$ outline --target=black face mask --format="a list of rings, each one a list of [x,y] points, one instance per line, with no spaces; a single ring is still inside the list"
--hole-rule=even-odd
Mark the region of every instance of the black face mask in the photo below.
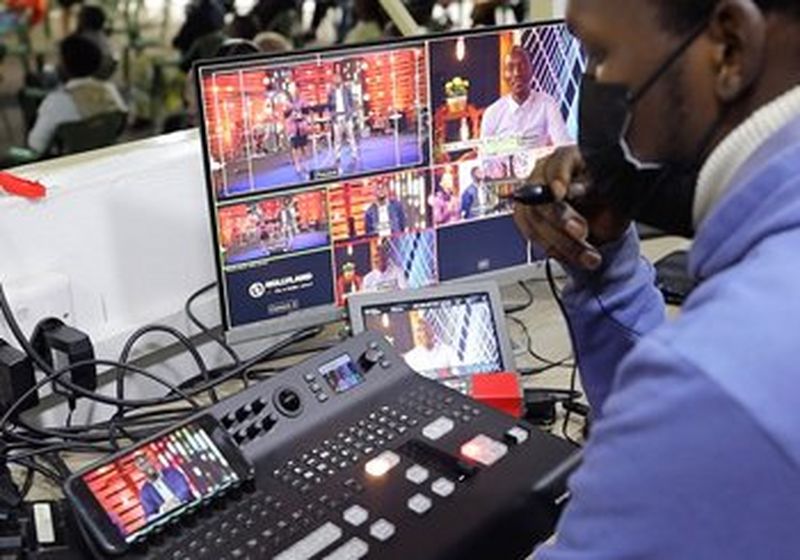
[[[688,236],[693,235],[693,205],[697,179],[703,154],[716,129],[716,124],[703,141],[697,159],[689,165],[653,163],[643,163],[636,158],[628,146],[625,137],[634,106],[668,70],[705,29],[704,24],[693,31],[637,91],[633,92],[623,84],[597,82],[593,76],[585,75],[581,83],[579,118],[579,145],[591,182],[593,194],[610,200],[622,213],[637,221],[657,228],[667,233]]]

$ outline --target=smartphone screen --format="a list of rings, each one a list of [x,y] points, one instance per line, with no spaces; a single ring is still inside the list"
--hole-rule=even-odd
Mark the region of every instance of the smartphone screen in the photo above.
[[[68,494],[103,547],[113,553],[123,552],[129,544],[144,537],[157,527],[181,515],[188,509],[242,482],[252,475],[252,470],[236,445],[213,417],[203,416],[170,430],[111,457],[73,476],[67,483]]]

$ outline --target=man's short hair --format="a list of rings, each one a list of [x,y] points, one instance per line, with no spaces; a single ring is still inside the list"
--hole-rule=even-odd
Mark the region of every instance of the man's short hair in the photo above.
[[[90,76],[96,73],[100,67],[102,60],[102,54],[100,49],[95,42],[90,39],[77,35],[71,35],[62,40],[60,47],[60,53],[64,69],[68,78],[80,78]]]
[[[710,17],[719,0],[650,0],[655,2],[668,29],[677,33],[686,33],[700,25]],[[783,12],[793,17],[800,18],[800,0],[753,0],[764,12],[775,11]]]
[[[106,21],[106,14],[102,7],[94,5],[84,5],[81,9],[78,15],[78,28],[82,31],[103,31]]]

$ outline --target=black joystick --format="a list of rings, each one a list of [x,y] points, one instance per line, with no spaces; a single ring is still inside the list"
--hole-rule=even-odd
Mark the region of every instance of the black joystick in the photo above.
[[[369,349],[360,357],[359,361],[364,370],[368,370],[379,363],[383,360],[385,356],[384,352],[379,349]]]

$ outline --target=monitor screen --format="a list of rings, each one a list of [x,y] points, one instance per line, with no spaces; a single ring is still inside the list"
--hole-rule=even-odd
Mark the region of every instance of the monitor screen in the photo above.
[[[126,542],[132,542],[190,506],[197,504],[239,481],[238,475],[202,424],[188,424],[154,441],[134,449],[116,461],[87,472],[81,478]]]
[[[412,289],[472,276],[521,270],[538,256],[516,230],[504,195],[514,188],[510,180],[526,178],[538,159],[558,146],[575,141],[578,84],[585,64],[578,43],[560,22],[400,40],[373,45],[285,55],[203,63],[197,69],[203,143],[224,324],[227,331],[267,323],[272,330],[336,316],[336,310],[352,293]]]
[[[370,305],[366,303],[361,309],[364,329],[384,335],[402,356],[410,367],[426,377],[442,380],[482,373],[493,373],[506,370],[511,365],[503,363],[499,337],[489,293],[474,293],[441,298]]]

